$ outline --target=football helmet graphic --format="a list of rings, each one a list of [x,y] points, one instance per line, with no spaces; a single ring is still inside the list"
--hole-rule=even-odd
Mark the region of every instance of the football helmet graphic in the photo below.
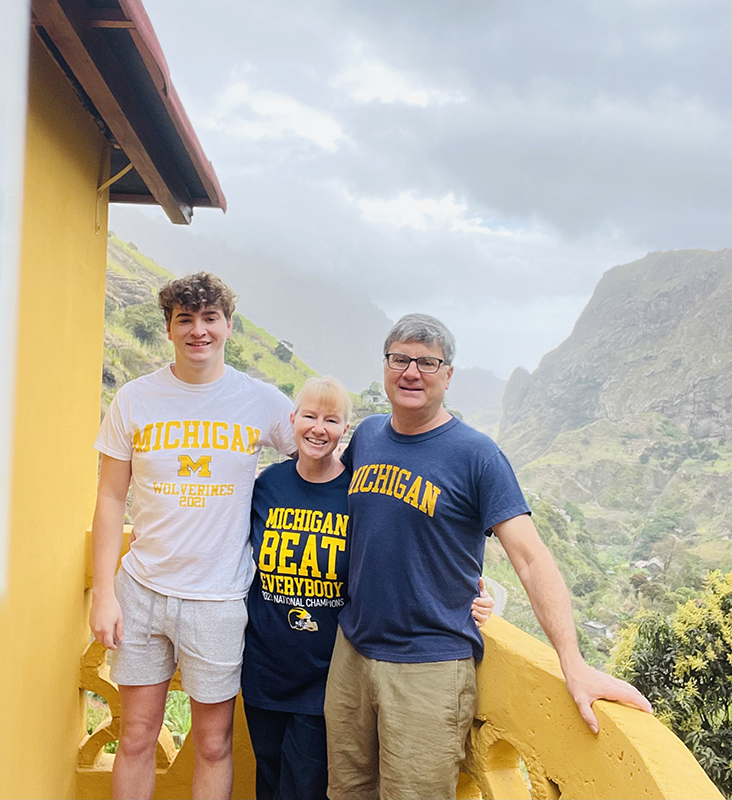
[[[310,613],[304,609],[300,608],[292,608],[288,614],[288,621],[291,628],[295,630],[312,631],[318,631],[318,624],[312,618]]]

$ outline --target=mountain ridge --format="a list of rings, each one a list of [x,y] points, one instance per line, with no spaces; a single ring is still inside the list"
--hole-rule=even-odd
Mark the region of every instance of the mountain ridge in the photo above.
[[[506,385],[499,439],[518,467],[539,456],[561,432],[573,430],[601,419],[620,420],[633,414],[660,413],[693,438],[732,436],[732,316],[728,311],[732,303],[732,249],[718,251],[692,250],[650,254],[636,262],[613,268],[604,274],[566,341],[544,356],[533,374],[517,368]]]

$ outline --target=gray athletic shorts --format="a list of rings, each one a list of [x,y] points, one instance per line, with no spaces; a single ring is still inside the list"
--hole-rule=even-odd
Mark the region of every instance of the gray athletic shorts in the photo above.
[[[141,585],[121,567],[115,579],[115,592],[122,610],[124,626],[123,640],[112,653],[111,677],[117,684],[136,686],[157,684],[172,678],[179,663],[183,690],[201,704],[222,702],[236,696],[240,688],[245,629],[248,618],[245,600],[221,601],[185,600],[160,594]]]

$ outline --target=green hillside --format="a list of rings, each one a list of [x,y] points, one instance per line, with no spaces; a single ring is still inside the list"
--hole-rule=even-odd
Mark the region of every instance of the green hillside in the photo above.
[[[172,345],[167,341],[162,313],[157,307],[156,294],[161,285],[175,276],[139,251],[133,242],[125,243],[109,232],[108,244],[102,410],[106,409],[119,386],[127,381],[162,367],[173,359]],[[294,354],[288,343],[281,341],[236,312],[233,317],[233,334],[226,347],[226,362],[252,376],[277,385],[282,391],[291,396],[301,388],[306,379],[316,373]]]
[[[732,570],[732,313],[732,249],[712,253],[700,250],[657,253],[605,273],[570,337],[544,358],[532,374],[516,369],[505,390],[499,442],[516,467],[521,485],[571,522],[568,528],[571,551],[561,548],[554,551],[572,593],[576,614],[596,649],[605,653],[615,631],[641,608],[667,614],[701,590],[703,575],[710,569]],[[568,552],[595,554],[587,564],[590,579],[574,580]],[[518,589],[509,598],[506,616],[519,615],[527,608]],[[530,631],[533,622],[527,617],[516,622]],[[497,558],[495,570],[506,569]],[[581,518],[582,546],[577,525]]]

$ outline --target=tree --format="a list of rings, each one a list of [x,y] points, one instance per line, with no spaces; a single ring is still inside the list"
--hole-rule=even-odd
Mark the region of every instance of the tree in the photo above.
[[[246,372],[249,366],[243,354],[243,347],[237,340],[230,338],[226,341],[225,348],[225,362],[241,372]]]
[[[156,302],[150,301],[129,306],[124,309],[124,324],[140,342],[151,345],[163,340],[164,323],[161,312]]]
[[[672,565],[675,565],[688,549],[688,545],[680,540],[675,534],[669,533],[661,540],[653,544],[651,548],[651,555],[659,557],[663,563],[664,571],[669,571]]]
[[[367,395],[381,398],[383,395],[383,385],[376,381],[372,381],[368,389],[364,390],[361,395]]]
[[[279,341],[274,351],[274,355],[280,360],[288,364],[291,360],[293,355],[293,347],[291,343],[283,340]]]
[[[294,394],[294,383],[290,382],[279,384],[278,385],[279,390],[288,397],[292,398]]]
[[[678,735],[690,749],[710,777],[727,797],[732,796],[732,667],[732,572],[724,576],[719,571],[707,574],[701,595],[678,606],[675,612],[667,616],[657,611],[641,610],[633,621],[620,632],[613,660],[613,674],[630,682],[646,695],[653,705],[658,718]]]

